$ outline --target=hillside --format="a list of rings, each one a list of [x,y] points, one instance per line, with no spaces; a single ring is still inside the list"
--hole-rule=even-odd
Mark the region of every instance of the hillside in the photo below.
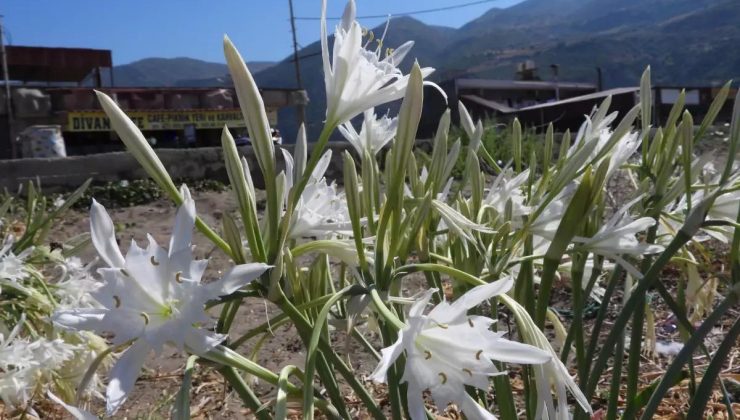
[[[655,84],[717,84],[740,77],[740,54],[736,51],[740,38],[740,1],[734,0],[527,0],[506,9],[494,8],[458,29],[430,26],[409,17],[392,19],[385,45],[392,47],[413,39],[416,43],[404,64],[405,71],[415,58],[424,66],[431,66],[437,69],[431,79],[439,81],[455,77],[485,77],[505,79],[515,78],[516,64],[532,58],[540,68],[539,77],[550,80],[549,64],[559,64],[561,80],[596,82],[596,67],[602,68],[605,88],[635,85],[645,67],[650,63]],[[325,103],[319,42],[315,42],[300,51],[302,77],[311,102],[307,111],[309,132],[315,136],[321,128]],[[255,78],[261,86],[291,86],[295,84],[295,72],[291,56],[264,72],[256,74]],[[291,141],[296,129],[291,109],[280,114],[281,128],[287,140]],[[380,34],[382,27],[373,30]]]
[[[124,65],[114,66],[113,70],[115,86],[134,87],[165,87],[169,86],[188,87],[224,86],[231,84],[228,74],[228,69],[226,65],[221,63],[213,63],[185,57],[177,58],[149,58],[140,60]],[[249,64],[253,71],[259,72],[273,65],[273,62],[254,62]]]

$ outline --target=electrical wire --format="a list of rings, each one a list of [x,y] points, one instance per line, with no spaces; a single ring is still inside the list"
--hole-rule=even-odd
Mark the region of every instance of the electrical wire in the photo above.
[[[391,16],[395,17],[400,16],[406,16],[415,15],[438,12],[456,9],[482,4],[495,2],[501,0],[479,0],[466,3],[441,7],[405,12],[393,13],[381,15],[372,15],[358,16],[357,19],[378,19],[380,18],[385,19]],[[295,20],[310,21],[320,20],[322,17],[295,17]],[[327,20],[340,20],[342,17],[327,17]]]

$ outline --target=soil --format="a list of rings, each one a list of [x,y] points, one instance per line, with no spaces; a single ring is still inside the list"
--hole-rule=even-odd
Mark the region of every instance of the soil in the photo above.
[[[115,417],[133,419],[157,419],[170,417],[169,409],[182,382],[182,370],[187,357],[174,349],[166,347],[162,353],[150,358],[132,393]],[[117,228],[119,241],[124,252],[132,238],[144,244],[149,232],[160,244],[167,246],[176,209],[168,200],[159,199],[148,204],[108,210]],[[233,394],[220,375],[210,367],[198,366],[194,377],[191,395],[191,413],[194,418],[213,418],[246,419],[255,417],[251,411],[243,407],[239,398]],[[305,358],[302,342],[290,324],[276,328],[261,344],[254,356],[257,362],[275,372],[287,365],[303,366]],[[206,192],[194,192],[198,216],[218,231],[223,213],[235,211],[235,203],[229,192]],[[263,299],[246,298],[240,308],[231,335],[232,339],[267,321],[281,312]],[[204,278],[206,282],[217,278],[232,265],[231,261],[197,231],[193,238],[196,258],[209,258],[209,265]],[[347,338],[340,328],[332,333],[332,340],[347,352],[342,353],[362,380],[374,369],[376,361],[353,340],[344,348]],[[650,292],[651,309],[655,318],[657,340],[665,342],[680,341],[676,320],[655,292]],[[89,230],[89,219],[86,211],[71,211],[52,231],[49,241],[62,241]],[[678,419],[689,403],[688,381],[682,381],[667,394],[658,413],[660,419]],[[735,401],[733,405],[736,416],[740,416],[740,342],[723,366],[721,376],[730,390],[734,389]],[[640,390],[664,373],[671,360],[670,356],[646,354],[641,363]],[[711,265],[712,272],[702,272],[703,277],[728,275],[727,250],[718,244],[710,243],[710,254],[716,256]],[[733,308],[705,341],[712,353],[733,321],[740,316],[740,308]],[[568,308],[571,297],[568,283],[564,280],[554,289],[553,308]],[[706,413],[716,419],[728,419],[726,409],[717,390],[712,397]],[[609,186],[611,203],[623,203],[629,189],[626,179]],[[681,273],[679,268],[671,266],[666,269],[662,279],[674,296]],[[274,387],[247,378],[262,401],[270,401],[274,396]],[[610,306],[602,335],[608,334],[610,324],[618,315],[621,293],[617,293]],[[361,405],[349,390],[344,391],[355,418],[365,418]],[[423,276],[408,281],[406,293],[411,294],[424,286]],[[251,355],[259,340],[253,337],[238,349],[242,354]],[[708,364],[707,357],[696,355],[694,362],[699,377]],[[596,395],[606,395],[611,370],[607,369]],[[380,402],[384,402],[383,386],[368,384]],[[517,400],[523,395],[522,382],[515,377],[513,387]],[[84,262],[96,257],[93,249],[88,249],[81,256]],[[502,310],[501,321],[515,331],[514,324]],[[602,407],[597,407],[594,419],[604,418],[605,401]],[[442,418],[460,418],[453,406]],[[65,414],[56,409],[48,414],[60,419]],[[586,331],[590,331],[594,319],[584,319]],[[560,316],[566,329],[570,322],[568,316]],[[102,411],[102,402],[93,404],[93,410]],[[715,299],[716,306],[724,291],[721,287]],[[376,347],[380,347],[376,337],[368,333]],[[219,314],[213,310],[214,320]],[[296,418],[301,410],[295,410]]]

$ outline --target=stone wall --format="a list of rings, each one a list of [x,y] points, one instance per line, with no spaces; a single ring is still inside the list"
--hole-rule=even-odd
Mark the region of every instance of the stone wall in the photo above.
[[[96,183],[112,181],[142,179],[147,177],[146,173],[130,154],[126,152],[107,153],[61,158],[31,158],[11,160],[0,160],[0,188],[15,192],[20,184],[25,184],[30,180],[40,180],[42,188],[46,191],[74,189],[90,177]],[[190,149],[157,149],[156,153],[173,178],[204,179],[212,179],[227,181],[227,177],[221,149],[215,147]],[[332,161],[327,172],[327,178],[334,179],[341,176],[342,160],[341,153],[349,147],[348,143],[331,143],[329,147],[333,150]],[[239,153],[247,158],[255,185],[258,189],[264,185],[254,154],[250,146],[239,147]],[[284,166],[282,153],[276,149],[276,157],[279,169]],[[281,146],[292,153],[292,145]]]

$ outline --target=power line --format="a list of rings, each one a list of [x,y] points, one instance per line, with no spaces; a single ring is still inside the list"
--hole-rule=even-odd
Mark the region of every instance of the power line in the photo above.
[[[405,16],[422,14],[438,12],[450,10],[472,6],[482,4],[495,2],[501,0],[479,0],[466,3],[435,8],[412,11],[386,14],[382,15],[372,15],[358,16],[357,19],[376,19],[381,18],[385,19],[391,16]],[[295,17],[295,20],[311,21],[320,20],[322,17]],[[340,20],[342,17],[327,17],[327,20]]]

